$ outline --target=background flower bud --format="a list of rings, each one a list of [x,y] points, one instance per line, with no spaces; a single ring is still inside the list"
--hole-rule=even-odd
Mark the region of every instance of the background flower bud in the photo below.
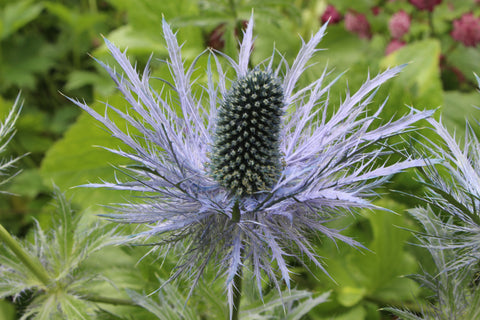
[[[410,0],[410,3],[416,7],[417,9],[424,10],[433,11],[434,7],[441,3],[443,1],[441,0]]]
[[[403,37],[409,31],[411,22],[410,16],[404,11],[402,10],[403,11],[396,12],[391,18],[388,25],[390,32],[391,36],[395,39],[399,39]]]
[[[326,23],[327,21],[331,24],[335,24],[339,22],[342,18],[342,16],[333,5],[328,5],[321,17],[321,21],[322,23]]]
[[[365,15],[357,12],[349,11],[345,16],[345,26],[346,30],[356,34],[361,38],[367,39],[371,38],[370,25]]]
[[[387,46],[385,52],[386,56],[387,55],[399,49],[404,46],[405,46],[406,43],[403,41],[397,39],[393,39]]]
[[[453,21],[453,30],[451,33],[452,38],[457,41],[462,43],[467,46],[475,47],[480,41],[480,18],[476,17],[471,13],[465,14],[459,19]]]

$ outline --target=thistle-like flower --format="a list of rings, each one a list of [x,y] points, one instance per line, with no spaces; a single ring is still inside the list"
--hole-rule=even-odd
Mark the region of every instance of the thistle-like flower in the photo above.
[[[446,245],[452,237],[451,223],[443,223],[430,208],[416,208],[409,211],[418,221],[423,228],[422,232],[417,234],[418,239],[431,255],[435,267],[434,272],[411,276],[413,279],[432,292],[427,303],[414,312],[405,309],[391,308],[384,308],[404,320],[439,320],[462,319],[479,319],[480,313],[478,306],[480,302],[480,291],[475,279],[478,275],[478,269],[469,267],[452,269],[452,262],[462,258],[463,253],[455,248],[448,248]]]
[[[433,143],[427,149],[430,156],[437,159],[441,159],[441,166],[429,166],[422,169],[425,174],[421,177],[429,192],[423,200],[433,208],[425,211],[435,210],[436,214],[429,213],[428,216],[431,223],[439,225],[444,229],[449,230],[448,237],[443,238],[440,248],[456,251],[457,258],[449,262],[447,270],[452,270],[470,267],[479,263],[480,259],[480,214],[479,210],[480,196],[480,143],[473,129],[467,124],[463,147],[455,139],[440,122],[431,119],[429,121],[442,141],[439,143]],[[416,216],[425,215],[424,211],[414,211]]]
[[[253,46],[253,16],[244,34],[239,53],[238,61],[221,53],[211,53],[206,72],[208,81],[200,95],[193,94],[191,77],[196,63],[186,68],[181,57],[181,49],[169,25],[163,20],[163,30],[169,55],[168,65],[173,79],[174,98],[154,92],[149,84],[150,78],[148,65],[140,76],[123,53],[106,39],[106,45],[122,69],[125,75],[102,63],[132,108],[127,113],[107,104],[107,108],[115,112],[138,132],[134,137],[109,118],[107,112],[103,116],[82,102],[73,101],[101,123],[130,150],[110,150],[137,163],[128,170],[132,181],[96,184],[90,186],[145,192],[145,198],[139,202],[118,205],[118,213],[109,216],[118,222],[143,224],[148,228],[128,239],[135,240],[161,235],[165,243],[182,250],[176,271],[172,278],[182,274],[191,276],[195,285],[209,263],[216,263],[219,273],[225,275],[230,307],[233,301],[235,277],[239,275],[243,266],[251,268],[261,293],[263,273],[280,289],[280,278],[290,287],[289,260],[307,258],[326,272],[323,265],[313,249],[309,237],[318,234],[356,246],[362,245],[324,223],[356,209],[374,207],[366,198],[390,176],[404,169],[424,164],[422,160],[409,159],[404,161],[386,164],[389,151],[380,144],[390,137],[411,129],[412,124],[431,115],[430,111],[413,111],[399,120],[373,127],[385,103],[373,115],[367,115],[367,107],[371,104],[378,86],[398,73],[402,67],[396,67],[367,80],[355,94],[348,93],[335,110],[329,108],[329,89],[333,83],[326,83],[327,71],[307,87],[299,88],[298,83],[325,32],[326,24],[304,44],[290,66],[282,57],[280,65],[274,67],[275,54],[265,62],[253,68],[248,67]],[[233,80],[227,79],[221,61],[223,57],[236,73]]]
[[[480,143],[474,129],[467,123],[466,134],[461,145],[438,120],[428,119],[436,135],[435,140],[424,142],[426,158],[435,159],[434,163],[419,169],[419,179],[427,188],[427,195],[418,198],[424,201],[425,206],[410,210],[409,213],[419,221],[424,230],[416,235],[422,245],[430,252],[436,271],[415,276],[416,280],[433,292],[431,303],[421,310],[422,317],[410,311],[391,308],[386,309],[406,320],[435,319],[479,319],[480,311],[478,307],[480,300],[478,277],[480,257]],[[480,87],[480,77],[477,81]]]

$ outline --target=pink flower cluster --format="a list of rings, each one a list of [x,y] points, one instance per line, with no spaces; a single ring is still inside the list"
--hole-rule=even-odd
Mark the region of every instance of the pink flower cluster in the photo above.
[[[396,39],[394,39],[390,41],[385,50],[385,54],[388,55],[393,52],[401,48],[406,45],[406,42]]]
[[[411,23],[411,19],[409,15],[405,11],[401,10],[401,11],[397,12],[390,18],[388,26],[391,35],[393,39],[389,43],[386,48],[385,53],[387,55],[399,49],[407,43],[401,39],[404,35],[408,33]]]
[[[344,23],[345,29],[357,35],[361,38],[370,39],[372,36],[371,26],[365,14],[350,10],[343,15],[331,4],[326,7],[324,12],[320,18],[323,24],[328,21],[331,24],[335,24],[344,19]],[[458,19],[453,21],[453,29],[450,34],[455,41],[462,43],[466,46],[473,47],[477,46],[480,42],[480,17],[473,16],[473,13],[466,13]],[[399,49],[405,45],[408,40],[405,36],[409,33],[412,22],[411,17],[405,10],[400,10],[392,15],[388,23],[388,28],[391,38],[389,44],[387,45],[385,53],[389,54]],[[419,10],[433,11],[435,7],[442,3],[442,0],[409,0],[409,3]],[[383,12],[381,7],[375,6],[371,8],[371,13],[375,16]],[[473,1],[480,4],[480,0]],[[388,0],[391,2],[400,0]],[[450,2],[446,4],[453,6]]]
[[[404,11],[402,10],[403,11],[396,12],[391,18],[388,25],[390,32],[391,36],[395,39],[399,39],[403,37],[409,31],[411,22],[410,16]]]
[[[350,11],[345,14],[345,28],[349,31],[356,34],[361,38],[370,39],[371,37],[370,25],[365,15],[354,11]]]
[[[480,41],[480,18],[476,17],[471,13],[465,14],[459,19],[453,21],[453,30],[451,33],[452,38],[457,41],[462,43],[468,47],[475,47]]]
[[[418,9],[421,10],[427,10],[431,12],[433,11],[434,7],[441,3],[443,1],[441,0],[410,0],[410,3]]]
[[[342,16],[336,9],[333,5],[328,5],[321,17],[321,22],[324,23],[328,22],[331,24],[335,24],[339,22],[342,18]]]

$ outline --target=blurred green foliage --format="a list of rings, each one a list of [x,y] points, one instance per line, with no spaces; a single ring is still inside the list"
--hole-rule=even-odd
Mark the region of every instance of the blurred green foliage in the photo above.
[[[270,56],[273,46],[290,62],[301,44],[299,37],[307,38],[321,25],[320,18],[328,3],[322,0],[184,0],[168,1],[146,0],[66,0],[60,1],[0,0],[0,116],[5,115],[20,90],[24,101],[24,108],[17,124],[17,133],[10,145],[11,156],[25,155],[17,165],[22,171],[8,186],[8,191],[16,195],[0,195],[0,223],[22,238],[29,233],[35,218],[42,225],[49,225],[51,193],[55,184],[68,195],[76,209],[84,214],[104,212],[103,206],[132,195],[98,189],[72,188],[86,183],[115,179],[115,165],[124,165],[126,161],[94,145],[116,147],[117,143],[91,118],[72,105],[63,95],[84,100],[102,110],[102,100],[121,108],[127,107],[124,99],[115,93],[114,84],[89,55],[113,65],[102,40],[102,35],[121,48],[126,49],[141,71],[149,58],[153,56],[151,65],[153,76],[169,78],[167,67],[160,62],[166,55],[160,27],[163,17],[178,30],[179,43],[183,43],[183,56],[187,64],[210,46],[234,57],[244,21],[254,12],[256,41],[252,59],[255,64]],[[409,63],[403,72],[379,91],[375,100],[377,107],[388,95],[389,101],[382,115],[382,122],[408,112],[408,106],[433,109],[440,108],[447,126],[461,135],[465,117],[474,118],[480,114],[472,105],[478,102],[478,95],[470,84],[475,72],[480,73],[480,50],[454,44],[449,35],[452,20],[470,10],[480,11],[469,1],[443,1],[429,23],[427,13],[417,12],[405,1],[360,0],[356,1],[339,0],[334,2],[339,11],[355,10],[367,14],[374,36],[369,40],[361,39],[345,30],[343,23],[329,26],[321,45],[325,50],[319,53],[303,80],[310,82],[327,67],[333,78],[346,71],[346,75],[331,89],[330,100],[334,107],[340,103],[347,87],[353,92],[372,74],[396,65]],[[292,306],[300,307],[284,319],[393,319],[378,309],[385,306],[420,303],[426,295],[415,283],[403,276],[417,271],[421,250],[408,249],[406,243],[414,240],[404,228],[415,229],[415,225],[402,214],[413,201],[397,196],[383,196],[380,204],[398,213],[365,212],[358,218],[349,217],[332,223],[349,228],[344,231],[362,241],[369,250],[356,250],[318,239],[318,254],[324,256],[329,278],[313,269],[313,276],[299,265],[297,278],[298,290],[292,290]],[[108,278],[121,287],[121,296],[137,300],[145,309],[141,319],[161,319],[162,295],[166,294],[172,318],[182,308],[188,291],[175,282],[148,299],[140,295],[157,289],[160,282],[167,277],[173,265],[167,260],[159,263],[146,258],[139,262],[146,248],[116,248],[105,250],[87,260],[85,265],[106,273]],[[223,288],[201,284],[197,296],[192,296],[184,310],[191,320],[213,318],[226,312],[224,300],[219,302]],[[399,9],[418,15],[408,35],[408,45],[385,57],[385,48],[389,40],[387,19]],[[243,318],[250,320],[248,310],[264,307],[264,317],[250,317],[259,320],[273,314],[281,316],[280,298],[272,293],[264,298],[265,303],[258,304],[259,297],[247,294]],[[131,319],[132,307],[104,307],[100,319]],[[410,173],[394,180],[393,188],[406,192],[420,189]],[[15,307],[10,300],[0,301],[0,319],[15,320]],[[199,83],[205,80],[206,59],[199,59],[196,73]],[[382,7],[382,14],[372,14],[372,7]],[[113,295],[119,293],[107,287],[100,289]],[[328,302],[315,306],[325,300],[327,291],[331,292]],[[447,52],[448,66],[440,63]],[[457,69],[464,77],[459,81]],[[131,276],[131,270],[139,273]]]

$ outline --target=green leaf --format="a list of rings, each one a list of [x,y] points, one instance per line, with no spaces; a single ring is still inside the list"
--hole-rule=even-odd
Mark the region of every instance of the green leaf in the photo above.
[[[420,109],[425,108],[433,109],[439,107],[443,102],[443,93],[438,62],[440,58],[441,50],[439,41],[432,39],[428,39],[409,44],[387,56],[380,62],[380,66],[385,69],[404,64],[408,64],[396,78],[390,82],[389,95],[392,102],[400,106],[406,104]]]
[[[404,320],[424,320],[424,318],[420,316],[418,316],[414,313],[408,312],[410,311],[402,310],[388,307],[386,308],[381,309],[387,311],[388,311]]]
[[[474,106],[480,106],[480,102],[478,92],[467,93],[463,93],[456,91],[446,91],[444,97],[444,104],[442,110],[442,121],[451,133],[455,132],[456,137],[459,138],[463,137],[465,133],[465,125],[467,119],[472,124],[480,118],[480,110]],[[473,126],[477,133],[480,134],[478,126]]]
[[[96,72],[77,70],[78,71],[73,71],[68,75],[68,79],[64,89],[71,91],[82,87],[88,85],[94,86],[96,90],[99,90],[99,87],[105,87],[105,83],[106,79],[101,75]],[[111,79],[109,77],[107,87],[111,87],[112,83]]]
[[[18,140],[23,150],[27,150],[31,153],[44,153],[53,143],[53,138],[47,134],[52,119],[48,118],[47,114],[36,109],[30,108],[21,114],[17,126],[18,132],[16,135],[16,140]]]
[[[405,244],[411,236],[410,232],[400,227],[402,226],[406,227],[406,220],[402,215],[385,212],[376,212],[368,215],[368,219],[371,225],[373,233],[373,241],[367,246],[372,251],[356,257],[355,262],[361,268],[363,276],[366,276],[364,284],[369,290],[369,294],[374,296],[383,301],[399,301],[412,298],[414,294],[418,294],[420,288],[410,279],[399,277],[414,273],[417,267],[415,260],[408,252],[404,251]],[[378,204],[383,207],[394,208],[401,212],[401,207],[392,201],[382,200]]]
[[[261,299],[258,298],[249,302],[248,299],[244,299],[243,305],[240,311],[240,319],[245,320],[272,319],[295,320],[299,320],[315,307],[328,300],[331,292],[327,292],[315,297],[310,291],[296,290],[285,291],[279,294],[277,290],[271,290],[268,294]]]
[[[107,36],[109,40],[115,39],[123,42],[118,42],[122,48],[136,46],[136,50],[140,49],[139,42],[134,38],[138,37],[146,44],[154,44],[158,46],[164,43],[161,29],[163,16],[168,21],[181,16],[198,15],[197,3],[187,0],[166,1],[148,0],[140,0],[136,1],[122,0],[110,0],[118,9],[125,10],[128,18],[128,24],[121,33],[129,37],[122,40],[117,30]],[[187,27],[179,30],[177,38],[180,43],[186,43],[182,51],[185,58],[193,58],[205,49],[203,38],[200,29],[196,27]],[[150,54],[153,50],[146,46],[142,49]]]
[[[282,292],[280,295],[277,290],[272,290],[267,295],[263,297],[263,301],[260,299],[242,307],[243,309],[240,310],[241,318],[244,319],[254,319],[258,315],[265,312],[272,312],[276,308],[280,307],[281,309],[287,303],[310,297],[312,294],[311,292],[299,290],[291,290],[288,292]]]
[[[34,319],[35,320],[52,320],[58,318],[53,314],[57,313],[56,304],[56,297],[53,295],[49,295],[47,296],[41,296],[36,298],[31,305],[33,306],[33,308],[29,308],[25,314],[24,313],[20,320]]]
[[[11,35],[16,31],[28,23],[36,18],[41,12],[43,8],[43,3],[36,3],[35,5],[33,0],[26,0],[22,1],[16,1],[6,5],[0,14],[0,20],[2,23],[0,31],[0,41]]]
[[[358,305],[353,308],[349,309],[346,312],[340,313],[335,314],[334,319],[337,320],[362,320],[366,319],[366,315],[367,313],[363,305]],[[332,317],[327,317],[329,318],[324,318],[325,320],[328,319],[332,319]]]
[[[118,240],[111,228],[102,227],[97,223],[91,223],[91,215],[80,215],[74,216],[65,196],[57,191],[56,196],[57,209],[50,229],[46,232],[37,224],[30,237],[22,241],[17,241],[20,251],[12,243],[0,256],[0,296],[19,296],[27,292],[32,293],[34,298],[27,307],[22,319],[49,319],[89,319],[93,308],[90,302],[82,298],[92,295],[93,290],[98,282],[105,282],[101,275],[101,270],[85,275],[85,270],[80,269],[89,256]],[[17,253],[22,251],[26,254]]]
[[[136,303],[155,315],[160,320],[180,319],[191,320],[198,320],[199,318],[198,314],[191,308],[187,305],[185,305],[186,297],[176,288],[170,284],[166,284],[158,294],[160,304],[151,298],[131,290],[126,290],[132,300]]]
[[[336,8],[342,12],[346,12],[349,10],[354,10],[360,12],[366,12],[370,10],[371,8],[377,4],[377,1],[373,0],[362,0],[352,1],[354,2],[347,0],[337,0],[333,3],[335,3]]]
[[[364,298],[367,291],[365,287],[359,287],[343,286],[339,288],[337,297],[340,304],[346,307],[351,307],[355,305],[359,302]]]
[[[59,190],[56,190],[56,195],[57,213],[58,219],[54,219],[54,226],[53,226],[57,236],[54,238],[57,242],[58,253],[63,261],[63,264],[67,265],[71,258],[73,251],[75,231],[76,225],[72,216],[72,210],[69,204],[64,196],[60,194]]]
[[[143,55],[147,56],[153,53],[160,54],[167,54],[167,50],[163,44],[163,39],[156,39],[144,33],[139,32],[130,25],[126,25],[115,29],[106,37],[119,48],[128,48],[129,54],[139,55]],[[104,44],[94,51],[94,56],[105,55],[107,54],[107,49]]]
[[[354,218],[347,215],[344,220],[333,223],[331,227],[340,228],[346,224],[352,224],[344,233],[360,241],[371,251],[363,250],[356,250],[340,243],[336,245],[329,242],[323,242],[318,255],[328,257],[326,263],[328,271],[337,284],[333,283],[326,275],[317,275],[322,281],[322,289],[331,289],[335,292],[336,301],[339,305],[335,310],[341,311],[345,307],[364,306],[366,299],[373,299],[381,304],[395,303],[395,304],[414,299],[418,296],[420,290],[418,285],[413,280],[403,277],[409,274],[415,273],[418,267],[412,255],[405,250],[406,243],[411,236],[410,232],[402,228],[414,228],[410,221],[402,215],[378,210],[361,212],[364,218]],[[385,199],[375,204],[389,208],[398,212],[402,212],[404,208],[391,200]]]
[[[473,82],[476,82],[474,72],[480,72],[480,53],[477,47],[466,47],[460,44],[450,53],[447,58],[449,63],[450,64],[458,68],[463,74],[466,78]]]
[[[81,300],[77,297],[66,294],[60,296],[59,302],[62,312],[64,319],[71,319],[86,320],[91,319],[88,312],[91,312],[91,308],[89,308],[86,302]]]
[[[98,147],[118,148],[120,143],[106,132],[95,119],[86,113],[82,113],[75,124],[71,126],[62,139],[58,140],[47,152],[41,166],[40,172],[47,185],[55,184],[62,190],[90,183],[98,183],[102,180],[114,181],[115,165],[129,164],[124,158]],[[125,192],[94,188],[77,188],[67,192],[74,195],[73,201],[84,207],[93,206],[99,210],[98,204],[107,204],[124,200]],[[107,102],[120,108],[125,105],[124,98],[117,94],[109,98]],[[96,103],[94,107],[101,113],[105,106],[101,103]],[[112,119],[117,119],[112,114]]]
[[[0,86],[8,88],[13,85],[23,88],[29,88],[33,89],[36,83],[36,75],[44,73],[54,65],[55,59],[59,53],[54,46],[49,44],[41,35],[30,34],[20,35],[17,37],[12,37],[2,43],[2,46],[10,48],[2,52],[2,59],[0,59]]]
[[[314,298],[309,298],[299,303],[294,309],[289,311],[288,315],[285,318],[285,320],[299,320],[305,315],[311,311],[314,307],[318,306],[318,305],[327,301],[330,295],[330,292],[326,292]]]
[[[45,192],[49,190],[43,183],[43,181],[37,169],[28,169],[20,172],[15,178],[12,184],[9,186],[8,191],[14,194],[24,196],[30,198],[34,198],[41,192]]]
[[[15,320],[16,318],[16,312],[15,308],[12,303],[5,301],[7,300],[0,300],[0,320]]]
[[[73,29],[76,34],[91,30],[94,25],[106,19],[103,15],[89,11],[85,13],[80,12],[79,10],[75,10],[59,3],[49,2],[44,4],[48,11],[59,18],[66,23]]]

